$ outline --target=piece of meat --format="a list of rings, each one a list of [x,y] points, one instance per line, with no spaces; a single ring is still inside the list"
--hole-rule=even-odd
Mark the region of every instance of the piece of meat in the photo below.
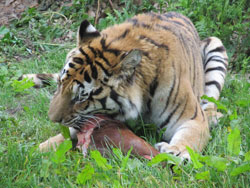
[[[78,141],[77,145],[81,147],[84,155],[86,155],[88,147],[92,148],[96,148],[98,150],[103,154],[105,154],[110,146],[116,147],[120,148],[123,153],[127,153],[131,147],[133,147],[132,154],[141,156],[148,159],[158,154],[159,152],[144,140],[136,135],[131,131],[125,125],[119,121],[110,119],[104,116],[98,116],[100,120],[95,120],[91,121],[83,126],[82,130],[77,135]]]

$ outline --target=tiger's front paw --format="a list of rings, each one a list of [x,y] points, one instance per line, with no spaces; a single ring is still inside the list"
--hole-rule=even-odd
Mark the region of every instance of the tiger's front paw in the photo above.
[[[187,150],[185,149],[178,149],[181,148],[175,145],[171,145],[165,142],[161,142],[156,144],[155,143],[155,148],[161,153],[167,153],[172,154],[179,157],[183,160],[187,160],[190,161],[190,156]]]

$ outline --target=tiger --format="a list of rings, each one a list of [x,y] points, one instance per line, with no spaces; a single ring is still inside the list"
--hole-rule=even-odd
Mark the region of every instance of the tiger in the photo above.
[[[196,151],[201,152],[207,144],[209,139],[209,126],[206,111],[216,110],[216,105],[200,98],[205,94],[218,100],[225,81],[228,64],[228,56],[221,40],[216,37],[210,37],[201,41],[197,31],[189,18],[177,12],[169,12],[162,14],[150,12],[137,15],[122,23],[111,26],[99,32],[88,20],[83,20],[77,32],[77,46],[68,53],[63,70],[58,74],[29,74],[25,77],[33,78],[39,87],[47,83],[47,77],[57,80],[57,89],[51,101],[48,114],[51,121],[60,123],[69,127],[72,137],[79,131],[85,122],[96,114],[105,114],[123,122],[127,120],[140,118],[146,123],[152,123],[156,125],[159,131],[163,131],[161,142],[155,144],[155,148],[162,153],[170,153],[185,159],[190,159],[190,155],[187,150],[187,146]]]

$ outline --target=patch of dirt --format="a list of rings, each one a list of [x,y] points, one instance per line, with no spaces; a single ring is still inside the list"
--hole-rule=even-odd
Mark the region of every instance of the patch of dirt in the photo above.
[[[0,3],[0,11],[1,9],[0,16],[0,26],[3,25],[8,25],[8,23],[14,19],[18,19],[20,17],[21,13],[25,11],[28,7],[37,7],[38,5],[38,1],[36,0],[5,0],[7,1],[1,0]]]

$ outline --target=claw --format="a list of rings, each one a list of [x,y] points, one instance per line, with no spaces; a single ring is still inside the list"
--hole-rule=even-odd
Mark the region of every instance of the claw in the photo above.
[[[162,142],[155,144],[155,148],[161,153],[167,153],[180,157],[184,163],[184,164],[188,162],[189,160],[190,162],[190,156],[187,150],[180,150],[178,146],[174,145],[171,145],[165,142]]]

